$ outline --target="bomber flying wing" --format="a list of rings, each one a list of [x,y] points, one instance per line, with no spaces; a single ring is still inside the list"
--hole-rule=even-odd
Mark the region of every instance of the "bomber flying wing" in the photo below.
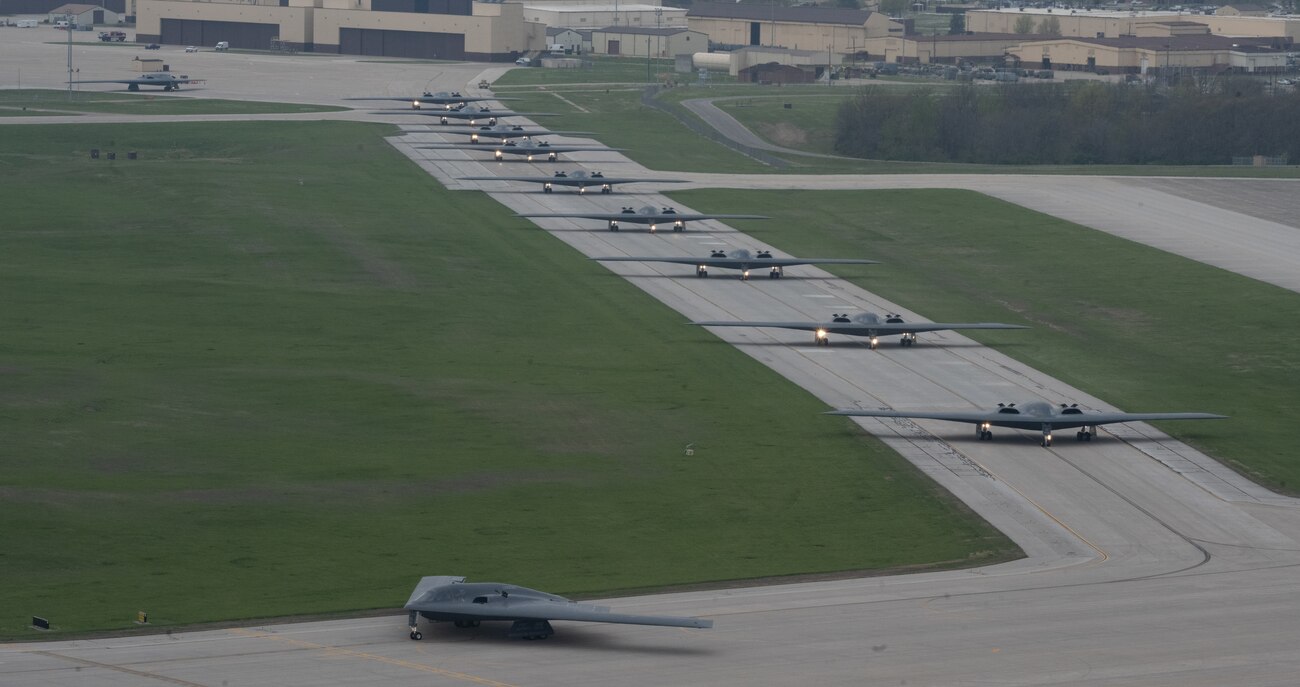
[[[534,639],[546,637],[553,633],[549,621],[558,620],[700,628],[712,627],[712,620],[694,618],[613,613],[606,607],[575,602],[560,596],[518,586],[498,583],[465,583],[463,577],[436,576],[422,578],[404,608],[409,612],[411,639],[422,639],[417,624],[419,615],[434,621],[453,621],[459,627],[472,627],[483,621],[513,621],[511,635]]]
[[[514,117],[528,117],[557,116],[556,113],[542,113],[518,112],[507,110],[495,110],[488,108],[479,108],[466,107],[457,109],[437,110],[428,111],[422,110],[406,109],[374,111],[370,114],[383,114],[416,115],[432,117],[439,117],[442,124],[448,124],[451,119],[467,120],[472,124],[483,121],[490,125],[496,125],[499,118]]]
[[[881,316],[874,313],[861,313],[857,315],[835,315],[831,322],[718,321],[702,321],[690,323],[701,326],[722,327],[756,327],[781,328],[816,332],[814,338],[816,345],[829,345],[829,335],[833,333],[868,337],[871,350],[877,349],[879,336],[901,335],[900,346],[910,346],[916,344],[916,333],[950,330],[977,329],[1025,329],[1025,326],[1000,323],[955,323],[905,322],[899,315],[892,314]]]
[[[593,132],[567,131],[556,131],[541,129],[527,129],[521,126],[498,125],[460,129],[444,129],[438,131],[438,135],[469,136],[472,143],[495,140],[503,143],[509,140],[522,138],[527,139],[545,136],[595,136]]]
[[[657,210],[651,206],[639,208],[627,207],[618,213],[600,212],[587,213],[575,212],[551,213],[526,213],[515,216],[527,218],[580,218],[606,221],[609,231],[620,231],[620,223],[646,224],[652,233],[656,231],[658,225],[671,223],[673,231],[679,232],[684,230],[686,222],[715,219],[770,219],[766,216],[742,214],[718,214],[680,213],[674,208],[668,207]]]
[[[742,280],[748,279],[750,269],[770,268],[769,278],[780,278],[784,275],[783,267],[811,264],[879,264],[878,261],[862,259],[816,258],[786,258],[772,257],[770,251],[758,251],[754,253],[742,249],[730,252],[715,251],[708,257],[658,257],[654,256],[630,257],[592,257],[593,260],[607,262],[661,262],[677,264],[696,265],[696,277],[707,277],[709,267],[742,270]]]
[[[427,92],[419,96],[401,97],[386,96],[364,97],[351,97],[343,99],[350,101],[384,101],[409,102],[412,109],[420,109],[425,105],[437,105],[448,106],[457,104],[490,101],[498,101],[503,102],[518,99],[492,96],[465,96],[457,92],[439,92],[433,93]]]
[[[687,183],[687,180],[640,177],[614,177],[606,176],[599,172],[587,172],[582,169],[571,172],[557,172],[552,176],[481,176],[459,177],[458,180],[475,181],[507,181],[537,183],[542,184],[543,193],[551,193],[554,186],[566,186],[578,188],[581,195],[589,187],[599,187],[604,195],[612,192],[613,186],[617,184],[644,183]]]
[[[555,161],[559,153],[586,152],[617,152],[625,149],[586,145],[575,145],[543,143],[530,145],[509,143],[492,148],[496,160],[503,160],[506,154],[524,157],[530,162],[536,157],[545,157],[550,161]],[[453,150],[485,150],[489,149],[480,145],[468,144],[437,144],[415,146],[422,149]]]
[[[1197,412],[1133,413],[1102,411],[1095,412],[1081,409],[1076,404],[1055,406],[1041,401],[1035,401],[1019,405],[999,403],[997,408],[986,411],[934,411],[924,410],[912,411],[845,409],[826,412],[831,415],[942,420],[975,424],[977,437],[982,440],[992,439],[991,427],[995,426],[1029,430],[1042,430],[1042,446],[1051,446],[1053,429],[1083,428],[1075,434],[1079,441],[1090,441],[1095,435],[1097,426],[1117,423],[1172,420],[1226,419],[1223,415]]]
[[[99,84],[110,83],[127,85],[129,91],[138,91],[140,86],[159,86],[165,91],[179,90],[181,85],[205,83],[205,80],[188,78],[188,75],[177,75],[170,72],[149,72],[137,77],[122,79],[94,80],[80,80],[67,82],[73,84]]]

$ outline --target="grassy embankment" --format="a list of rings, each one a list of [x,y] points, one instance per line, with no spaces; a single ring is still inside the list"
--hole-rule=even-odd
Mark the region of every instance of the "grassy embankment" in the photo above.
[[[218,114],[267,114],[341,111],[347,108],[320,105],[229,100],[180,97],[158,91],[137,93],[119,92],[74,91],[70,100],[67,91],[41,89],[20,89],[16,90],[0,90],[0,116],[60,115],[85,113],[161,115]]]
[[[1265,168],[1230,166],[1071,166],[1012,166],[873,160],[831,159],[794,154],[778,154],[791,165],[777,170],[692,133],[667,114],[640,105],[641,87],[634,84],[612,87],[578,83],[579,70],[512,70],[493,83],[498,95],[522,98],[513,107],[560,113],[562,117],[548,117],[542,123],[548,128],[592,131],[603,144],[627,148],[629,156],[656,170],[736,173],[875,174],[899,173],[916,174],[1054,174],[1264,177],[1300,177],[1300,166]],[[691,85],[668,89],[658,97],[684,113],[681,101],[697,98],[719,98],[717,105],[771,143],[813,154],[833,155],[835,111],[841,101],[862,91],[857,86],[768,86],[720,84],[706,87]],[[868,85],[872,88],[951,88],[951,82],[882,80]]]
[[[1016,555],[1013,547],[880,444],[817,414],[826,407],[736,350],[708,345],[709,335],[479,193],[448,192],[380,139],[393,130],[377,124],[295,122],[10,128],[0,144],[0,183],[7,189],[0,360],[4,476],[0,482],[0,638],[28,637],[28,615],[43,615],[64,631],[131,628],[135,610],[148,610],[155,628],[202,621],[324,613],[397,606],[421,575],[444,573],[508,580],[573,595],[793,574],[992,561]],[[85,151],[111,141],[142,153],[138,161],[89,161]]]

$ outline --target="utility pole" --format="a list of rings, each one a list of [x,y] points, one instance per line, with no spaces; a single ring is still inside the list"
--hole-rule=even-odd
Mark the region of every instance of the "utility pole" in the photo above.
[[[73,98],[73,72],[72,49],[72,26],[68,22],[67,29],[67,60],[68,82],[68,98],[70,102]]]

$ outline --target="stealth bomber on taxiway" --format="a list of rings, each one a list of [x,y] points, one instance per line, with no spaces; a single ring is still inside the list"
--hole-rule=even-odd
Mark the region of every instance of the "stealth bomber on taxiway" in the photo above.
[[[592,260],[607,262],[619,261],[626,262],[663,262],[696,266],[696,277],[709,277],[708,268],[720,268],[741,270],[741,280],[748,280],[750,269],[769,269],[769,278],[775,279],[784,276],[784,267],[812,264],[879,264],[878,261],[862,259],[818,258],[787,258],[773,257],[770,251],[752,251],[740,249],[729,252],[713,251],[709,257],[593,257]]]
[[[940,411],[923,410],[911,411],[844,409],[825,413],[831,415],[944,420],[975,424],[977,439],[992,440],[991,426],[1029,430],[1042,430],[1042,446],[1051,447],[1053,429],[1080,428],[1075,437],[1080,441],[1090,441],[1096,435],[1098,426],[1108,424],[1147,421],[1213,419],[1224,419],[1228,416],[1200,412],[1168,413],[1132,413],[1083,410],[1076,404],[1054,406],[1041,400],[1016,405],[999,403],[996,408],[982,411]]]
[[[652,206],[645,206],[640,208],[624,207],[619,213],[599,212],[526,213],[515,216],[529,218],[581,218],[607,221],[609,231],[620,231],[620,224],[639,224],[648,225],[651,233],[655,232],[658,225],[671,223],[673,231],[678,232],[684,231],[687,221],[694,221],[714,219],[770,219],[766,216],[742,214],[715,214],[681,213],[671,206],[658,209]]]
[[[814,343],[820,346],[830,346],[829,334],[839,334],[868,337],[869,346],[873,351],[877,348],[880,336],[901,335],[900,346],[914,346],[919,332],[967,329],[1025,329],[1025,326],[999,323],[956,323],[906,322],[896,314],[882,315],[867,312],[854,315],[842,314],[834,315],[831,322],[765,321],[698,321],[690,324],[713,327],[764,327],[814,331]]]
[[[681,617],[636,615],[613,613],[606,607],[575,602],[563,597],[527,588],[501,583],[465,583],[465,577],[443,576],[429,576],[421,579],[404,607],[408,612],[410,639],[423,639],[417,623],[420,616],[433,621],[453,621],[457,627],[476,627],[482,621],[512,621],[509,637],[529,639],[544,639],[555,633],[549,621],[560,620],[696,628],[711,628],[713,620]]]

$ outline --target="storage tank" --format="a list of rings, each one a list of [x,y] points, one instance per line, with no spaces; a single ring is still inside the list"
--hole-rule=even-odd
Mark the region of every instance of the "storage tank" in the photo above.
[[[702,52],[693,54],[692,62],[694,69],[704,69],[720,71],[729,71],[731,64],[731,57],[730,53],[710,53]]]

